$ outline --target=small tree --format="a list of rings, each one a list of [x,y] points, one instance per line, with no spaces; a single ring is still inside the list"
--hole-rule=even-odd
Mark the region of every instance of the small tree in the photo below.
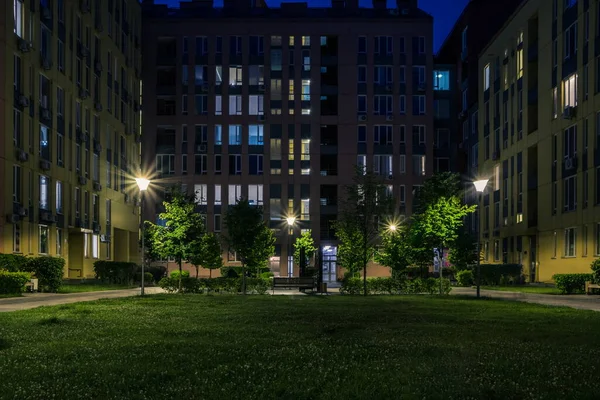
[[[375,254],[375,260],[380,264],[389,267],[392,271],[393,275],[397,275],[403,272],[411,263],[411,246],[410,239],[408,236],[408,231],[406,227],[400,227],[394,230],[385,229],[381,234],[381,244],[376,253]]]
[[[201,239],[204,232],[204,220],[203,216],[195,211],[195,197],[187,194],[182,191],[180,187],[173,187],[170,192],[170,200],[162,202],[166,210],[159,215],[160,220],[166,221],[164,225],[155,225],[150,223],[152,235],[151,240],[151,245],[155,252],[163,258],[174,257],[177,263],[179,268],[179,290],[181,290],[182,261],[197,258],[201,250]]]
[[[219,237],[213,233],[208,233],[203,236],[202,241],[202,246],[203,260],[202,267],[208,269],[209,269],[209,277],[212,278],[212,270],[222,268],[223,265],[221,245]]]
[[[376,244],[379,240],[380,221],[391,213],[392,200],[387,193],[380,177],[376,175],[371,171],[367,171],[363,168],[359,167],[356,172],[353,184],[345,187],[346,197],[342,203],[338,221],[335,226],[337,235],[340,242],[338,257],[339,263],[353,273],[362,267],[363,273],[363,279],[364,295],[367,296],[367,265],[373,256]]]
[[[311,230],[307,230],[301,234],[301,236],[297,238],[294,244],[294,251],[293,258],[300,261],[300,267],[301,275],[304,273],[310,259],[317,249],[315,246]]]
[[[456,239],[451,246],[449,256],[449,261],[459,270],[465,269],[477,262],[476,238],[464,230],[460,230]]]
[[[265,223],[263,219],[263,212],[262,207],[251,206],[247,200],[243,199],[236,204],[229,206],[225,218],[225,225],[227,230],[227,234],[225,240],[231,250],[235,251],[241,262],[242,266],[242,292],[246,295],[246,267],[256,268],[259,269],[266,264],[274,252],[274,245],[275,239],[272,232]]]
[[[461,180],[458,174],[450,172],[440,172],[442,173],[437,173],[426,179],[422,187],[416,194],[416,210],[415,214],[421,214],[425,212],[429,206],[436,203],[439,198],[443,197],[448,198],[456,196],[460,197],[461,192],[462,194]]]

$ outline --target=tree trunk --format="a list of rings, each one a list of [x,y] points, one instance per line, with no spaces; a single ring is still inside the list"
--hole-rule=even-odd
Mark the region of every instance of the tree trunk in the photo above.
[[[209,269],[209,279],[212,279],[212,269],[213,268]]]
[[[246,295],[246,267],[244,263],[242,265],[242,294],[245,295]]]
[[[178,261],[179,272],[180,272],[179,276],[178,289],[181,294],[182,286],[182,261],[180,258]]]
[[[200,267],[196,266],[196,279],[198,279],[199,273],[199,268]]]

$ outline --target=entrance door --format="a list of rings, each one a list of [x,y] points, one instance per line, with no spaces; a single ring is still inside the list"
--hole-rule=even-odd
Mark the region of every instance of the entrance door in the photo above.
[[[323,246],[322,250],[323,256],[322,266],[323,280],[324,283],[330,283],[337,282],[337,246]]]

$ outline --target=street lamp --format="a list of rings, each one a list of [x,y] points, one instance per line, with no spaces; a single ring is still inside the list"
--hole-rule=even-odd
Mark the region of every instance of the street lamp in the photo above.
[[[293,256],[291,256],[292,250],[292,249],[293,227],[296,220],[296,217],[292,216],[290,216],[286,218],[286,219],[288,226],[288,263],[287,267],[288,271],[288,277],[289,277],[294,274],[293,273]],[[290,272],[290,258],[292,261],[292,265],[291,274]]]
[[[142,238],[142,259],[141,282],[141,290],[140,294],[142,297],[145,293],[145,283],[144,279],[145,267],[145,225],[143,219],[144,192],[146,191],[150,183],[149,179],[139,177],[141,178],[135,178],[136,183],[140,191],[141,195],[140,213],[142,226],[141,230]]]
[[[392,225],[389,225],[388,229],[392,232],[396,232],[397,228],[398,227],[394,224],[390,224]]]
[[[481,272],[480,263],[480,217],[479,208],[481,204],[482,200],[483,193],[490,179],[484,179],[473,182],[477,193],[479,194],[478,202],[477,227],[477,271],[476,281],[477,287],[477,298],[480,298]]]

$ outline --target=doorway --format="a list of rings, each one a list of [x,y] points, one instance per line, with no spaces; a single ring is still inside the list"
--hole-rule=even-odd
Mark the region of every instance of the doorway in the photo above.
[[[338,282],[337,281],[337,246],[323,246],[322,249],[323,258],[322,265],[323,282],[329,284]]]

